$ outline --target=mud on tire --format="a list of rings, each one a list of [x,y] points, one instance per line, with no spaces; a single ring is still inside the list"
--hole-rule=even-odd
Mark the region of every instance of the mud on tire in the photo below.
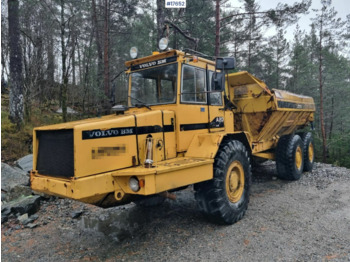
[[[303,151],[304,145],[303,147],[303,142],[299,135],[287,135],[281,137],[278,142],[275,155],[276,155],[277,176],[282,179],[287,180],[296,180],[300,179],[303,170],[304,162]]]
[[[195,196],[200,210],[212,222],[220,224],[233,224],[243,217],[247,209],[249,201],[249,196],[251,181],[251,169],[249,156],[246,148],[240,141],[230,141],[223,142],[223,143],[220,147],[214,161],[213,179],[196,185],[195,188],[196,191]]]

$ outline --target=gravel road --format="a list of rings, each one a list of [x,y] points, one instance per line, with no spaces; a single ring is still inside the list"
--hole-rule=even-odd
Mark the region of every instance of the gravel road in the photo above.
[[[43,203],[38,213],[39,217],[35,222],[36,228],[27,228],[18,223],[15,217],[2,225],[1,261],[8,261],[212,261],[350,261],[350,170],[329,165],[317,163],[312,173],[305,173],[298,182],[286,182],[275,178],[275,166],[273,162],[268,162],[254,170],[251,198],[248,210],[243,220],[231,226],[220,226],[209,223],[198,210],[191,189],[178,192],[176,201],[167,200],[161,207],[145,209],[136,206],[140,215],[148,218],[135,233],[126,237],[120,242],[97,231],[82,229],[80,220],[85,217],[99,217],[101,209],[69,200],[55,199]],[[79,215],[82,210],[83,214],[78,218],[71,218]]]

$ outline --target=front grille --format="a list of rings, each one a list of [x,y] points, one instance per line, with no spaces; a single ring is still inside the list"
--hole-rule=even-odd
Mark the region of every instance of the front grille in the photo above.
[[[41,174],[50,176],[61,177],[74,177],[74,153],[73,130],[68,130],[40,131],[36,132],[38,141],[39,143],[37,161],[37,171]]]

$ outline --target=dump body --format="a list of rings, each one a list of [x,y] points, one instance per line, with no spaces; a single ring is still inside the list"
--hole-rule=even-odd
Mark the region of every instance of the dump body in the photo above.
[[[310,97],[294,94],[286,91],[277,89],[269,90],[265,83],[247,72],[237,72],[229,75],[227,81],[229,88],[229,93],[232,100],[237,109],[234,110],[235,116],[234,126],[236,131],[244,131],[249,133],[253,146],[254,144],[253,152],[258,153],[262,151],[269,150],[271,146],[265,147],[263,142],[277,141],[277,138],[287,134],[291,134],[297,130],[302,128],[308,123],[313,121],[315,106],[313,99]]]
[[[254,156],[274,159],[274,151],[281,136],[292,133],[304,127],[313,120],[314,104],[312,98],[293,94],[279,90],[269,90],[265,83],[246,72],[235,73],[226,76],[226,91],[214,91],[210,83],[215,71],[215,62],[176,50],[172,50],[147,57],[133,60],[126,63],[129,79],[128,108],[106,116],[67,123],[35,128],[33,135],[33,169],[31,173],[31,183],[33,190],[62,197],[66,197],[105,207],[123,204],[141,197],[153,195],[190,185],[212,180],[214,176],[213,168],[219,150],[231,140],[239,141],[239,146]],[[237,186],[239,182],[232,182],[231,187]],[[231,102],[232,106],[227,106],[227,101]]]

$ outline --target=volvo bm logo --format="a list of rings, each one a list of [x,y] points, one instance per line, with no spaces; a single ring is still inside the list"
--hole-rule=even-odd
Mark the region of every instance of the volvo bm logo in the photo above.
[[[89,139],[103,138],[110,137],[123,136],[127,135],[131,135],[135,133],[133,127],[130,127],[126,128],[114,128],[106,130],[91,130],[83,131],[82,134],[82,140]]]

